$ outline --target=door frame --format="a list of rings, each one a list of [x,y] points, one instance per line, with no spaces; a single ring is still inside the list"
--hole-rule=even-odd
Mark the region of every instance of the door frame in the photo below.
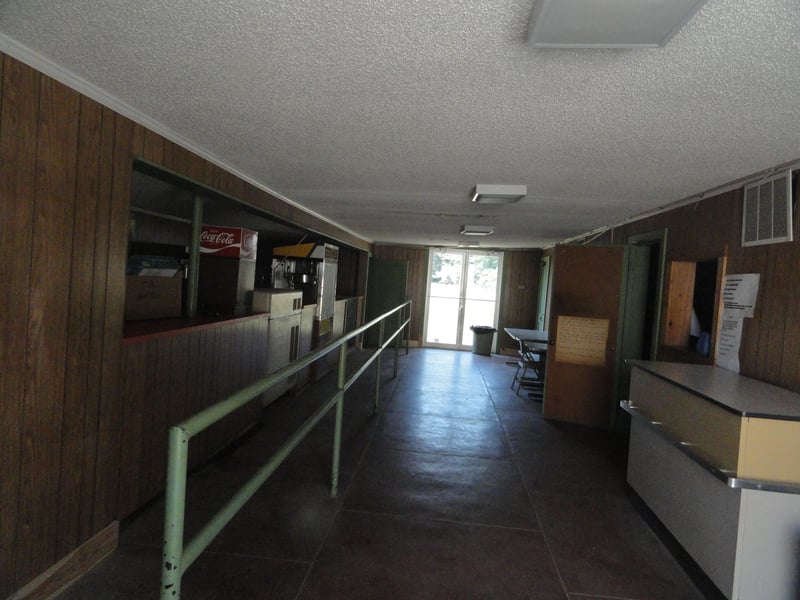
[[[626,332],[626,327],[631,321],[631,316],[626,314],[628,289],[631,282],[631,274],[628,263],[628,248],[634,246],[658,247],[658,262],[655,274],[650,269],[647,274],[648,283],[651,277],[656,277],[652,312],[652,324],[645,321],[644,326],[650,328],[650,343],[649,354],[650,360],[656,360],[660,337],[661,316],[666,265],[666,250],[668,229],[662,229],[631,236],[627,239],[625,262],[622,283],[620,291],[620,309],[617,342],[618,353],[616,357],[615,376],[613,394],[617,401],[628,399],[620,397],[625,391],[619,388],[630,379],[625,376],[624,370],[631,370],[625,361],[630,358],[638,359],[643,357],[627,357],[623,355],[623,342]],[[645,303],[645,314],[648,307]],[[643,320],[646,315],[641,315]]]
[[[540,263],[540,275],[538,297],[537,302],[536,329],[543,330],[547,330],[549,323],[552,283],[552,279],[551,256],[547,255],[542,257]]]
[[[638,245],[659,246],[658,269],[656,275],[657,279],[656,283],[655,298],[653,309],[653,320],[651,334],[651,341],[650,354],[651,360],[657,360],[657,355],[660,341],[661,319],[663,304],[664,282],[667,262],[666,257],[667,250],[668,228],[661,229],[628,237],[628,245]]]
[[[464,308],[462,304],[458,318],[459,329],[457,333],[457,344],[448,344],[431,342],[427,342],[427,329],[430,312],[429,308],[431,281],[433,270],[433,262],[434,256],[437,251],[463,254],[465,259],[462,268],[462,290],[464,290],[468,268],[469,255],[494,255],[498,256],[497,283],[492,327],[496,327],[499,318],[502,289],[504,252],[495,250],[485,250],[469,248],[442,248],[430,248],[428,254],[425,295],[424,321],[421,339],[423,347],[439,348],[457,350],[466,350],[472,348],[461,343],[464,326]],[[496,352],[497,336],[493,337],[491,352]],[[467,299],[461,296],[462,301]]]

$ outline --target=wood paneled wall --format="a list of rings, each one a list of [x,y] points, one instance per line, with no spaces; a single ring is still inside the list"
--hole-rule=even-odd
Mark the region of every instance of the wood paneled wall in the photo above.
[[[2,58],[2,95],[0,99],[0,194],[2,306],[0,317],[3,343],[0,347],[0,398],[2,430],[0,456],[0,549],[0,594],[4,597],[40,573],[116,517],[120,415],[119,386],[127,211],[132,162],[130,150],[134,124],[15,60]]]
[[[0,282],[0,425],[0,597],[9,595],[115,519],[127,513],[161,484],[155,457],[163,441],[148,443],[142,433],[145,422],[162,418],[147,391],[128,388],[142,370],[155,369],[160,360],[183,361],[183,343],[195,348],[210,371],[222,372],[232,366],[232,345],[240,333],[209,333],[207,338],[161,341],[153,348],[122,348],[124,273],[132,163],[140,157],[297,225],[363,251],[370,249],[369,243],[276,198],[185,149],[9,57],[0,54]],[[760,272],[761,284],[755,318],[746,320],[741,355],[742,373],[800,392],[800,242],[740,249],[741,191],[735,191],[610,231],[606,239],[623,244],[629,235],[668,227],[668,260],[704,260],[728,253],[728,272]],[[408,295],[416,302],[411,338],[421,340],[428,251],[422,248],[378,246],[376,256],[409,261]],[[515,320],[535,313],[535,301],[509,290],[502,316],[503,325],[524,325]],[[521,254],[517,267],[507,267],[507,286],[531,277],[527,289],[535,299],[535,275],[524,266],[527,259]],[[134,436],[139,424],[138,455],[121,454],[121,436]],[[178,385],[179,376],[152,380],[160,395]],[[128,502],[130,481],[122,469],[132,468],[144,476],[130,492],[137,500]],[[213,449],[227,434],[211,434],[206,447]],[[176,402],[170,420],[188,405]]]
[[[410,327],[410,341],[414,341],[418,345],[422,345],[424,321],[425,297],[427,284],[428,258],[428,249],[419,247],[387,245],[377,245],[374,251],[374,255],[379,258],[406,261],[408,265],[406,292],[406,298],[413,300],[413,312]]]
[[[367,253],[348,248],[340,248],[337,272],[337,281],[336,294],[337,298],[344,298],[362,296],[365,294],[366,275],[368,262],[368,257]]]
[[[742,215],[742,189],[738,189],[613,229],[603,239],[616,243],[626,243],[629,236],[667,228],[667,260],[701,261],[727,256],[727,273],[760,273],[760,283],[754,319],[745,319],[740,354],[741,374],[746,375],[800,393],[800,259],[800,216],[795,214],[794,226],[796,242],[742,248],[740,243]]]
[[[223,322],[213,327],[172,336],[124,344],[123,350],[123,420],[125,427],[121,434],[120,478],[118,489],[118,518],[124,518],[162,491],[165,486],[167,439],[169,427],[266,375],[268,320],[266,316]],[[255,400],[192,440],[190,448],[190,466],[195,466],[223,448],[257,421],[261,407],[260,401]]]
[[[161,477],[156,456],[163,449],[142,443],[139,457],[121,453],[121,439],[133,418],[133,431],[150,417],[161,419],[151,401],[152,389],[136,393],[129,388],[123,404],[123,357],[125,373],[133,374],[137,367],[154,368],[160,357],[173,364],[184,341],[161,342],[154,348],[123,351],[124,274],[132,166],[135,158],[143,158],[295,224],[367,252],[369,243],[278,199],[107,108],[10,57],[0,55],[0,321],[0,597],[7,597],[134,506],[135,502],[127,497],[128,469],[132,465],[146,476],[134,493],[137,502],[151,494]],[[218,359],[204,353],[219,351],[228,360],[235,335],[217,332],[195,342],[211,363]],[[161,391],[175,382],[148,377]],[[223,366],[215,364],[209,369],[220,373]]]
[[[516,352],[519,344],[513,340],[502,329],[506,327],[536,329],[539,280],[541,270],[542,250],[510,250],[504,252],[503,267],[503,277],[497,339],[497,345],[498,351]]]

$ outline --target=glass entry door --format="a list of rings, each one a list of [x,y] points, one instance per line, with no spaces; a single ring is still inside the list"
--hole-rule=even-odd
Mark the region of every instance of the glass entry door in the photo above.
[[[473,334],[469,326],[496,326],[497,320],[499,287],[502,264],[502,254],[498,253],[445,249],[433,249],[430,254],[428,289],[426,305],[425,345],[457,349],[472,348]]]

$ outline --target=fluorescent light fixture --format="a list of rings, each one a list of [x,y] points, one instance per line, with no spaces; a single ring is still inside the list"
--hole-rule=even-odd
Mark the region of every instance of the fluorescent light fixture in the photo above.
[[[528,26],[528,40],[534,47],[569,48],[619,48],[664,46],[697,12],[706,0],[536,0]]]
[[[471,236],[485,236],[490,235],[495,232],[493,226],[475,225],[463,225],[460,232],[462,235]]]
[[[477,241],[461,241],[463,242],[458,242],[458,247],[479,247],[480,243]]]
[[[474,190],[472,198],[472,202],[488,204],[500,204],[516,202],[527,195],[527,185],[507,185],[477,184]]]

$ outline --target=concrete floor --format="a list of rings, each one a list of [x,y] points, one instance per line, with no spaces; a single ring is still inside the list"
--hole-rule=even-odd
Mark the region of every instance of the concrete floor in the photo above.
[[[391,352],[384,361],[382,407],[378,417],[372,417],[374,366],[347,395],[340,494],[331,499],[328,486],[333,419],[326,419],[254,497],[183,577],[183,599],[241,598],[452,599],[688,599],[705,597],[648,525],[625,486],[625,447],[609,433],[542,420],[540,405],[509,390],[513,371],[504,357],[420,348],[400,357],[399,376],[391,381]],[[293,397],[283,397],[265,409],[263,425],[237,447],[190,477],[186,532],[190,535],[320,401],[333,387],[329,378]],[[163,501],[157,501],[123,524],[119,549],[60,597],[66,599],[158,598],[162,539]]]

